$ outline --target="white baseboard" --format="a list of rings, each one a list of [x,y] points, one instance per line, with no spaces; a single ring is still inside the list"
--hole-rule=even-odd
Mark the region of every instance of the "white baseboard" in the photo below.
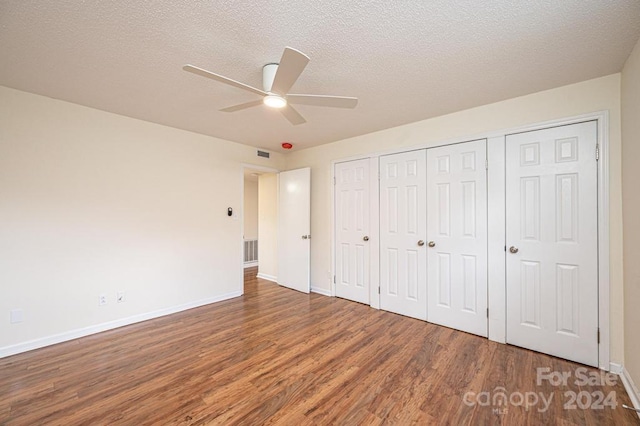
[[[221,301],[241,296],[243,292],[237,291],[197,301],[132,316],[91,326],[73,330],[66,332],[0,348],[0,358],[6,357],[36,349],[79,338],[124,326],[157,318],[202,306]]]
[[[257,273],[257,278],[259,278],[274,282],[278,283],[277,282],[277,277],[275,276],[270,275],[261,273]]]
[[[331,297],[332,295],[330,290],[325,289],[311,286],[310,291],[315,293]]]
[[[622,375],[623,371],[623,366],[620,364],[612,362],[610,362],[608,371],[615,374]]]
[[[635,409],[640,409],[640,392],[638,388],[629,374],[626,368],[623,367],[620,375],[625,389],[631,400],[632,404]],[[640,413],[637,413],[639,418],[640,418]]]
[[[248,262],[244,263],[244,267],[245,269],[248,268],[255,267],[259,265],[258,261],[253,261],[255,262]]]

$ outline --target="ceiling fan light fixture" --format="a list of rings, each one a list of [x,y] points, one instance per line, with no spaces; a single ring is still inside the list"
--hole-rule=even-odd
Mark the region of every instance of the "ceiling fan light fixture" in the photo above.
[[[281,108],[286,107],[287,103],[286,99],[280,96],[271,94],[264,97],[263,102],[266,106],[273,108]]]

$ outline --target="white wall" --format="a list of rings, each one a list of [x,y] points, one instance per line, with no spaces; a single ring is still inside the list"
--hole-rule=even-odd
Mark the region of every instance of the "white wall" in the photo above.
[[[625,366],[635,384],[640,386],[640,236],[640,191],[638,187],[640,180],[640,168],[638,163],[640,159],[640,40],[625,64],[622,73],[621,95],[622,101],[622,182],[624,225],[624,274],[625,286],[624,290],[625,352]]]
[[[253,240],[258,238],[258,180],[244,179],[244,209],[243,213],[244,221],[244,240]]]
[[[259,262],[258,271],[258,276],[273,280],[277,280],[277,227],[278,219],[277,215],[278,205],[278,176],[275,174],[263,174],[259,176],[258,187],[259,187],[258,204],[258,232],[259,236],[258,255]]]
[[[257,157],[255,148],[137,120],[7,88],[0,87],[0,356],[68,337],[83,330],[103,328],[151,313],[176,309],[242,293],[242,252],[240,215],[227,217],[227,206],[240,213],[242,188],[241,162],[276,168],[282,167],[282,156],[275,154],[268,160]],[[24,322],[9,324],[9,311],[23,309]],[[117,304],[115,299],[117,291],[126,291],[126,302]],[[98,295],[107,294],[108,305],[98,307]]]
[[[360,156],[373,152],[431,145],[454,139],[462,141],[484,133],[604,110],[608,110],[610,114],[610,199],[611,325],[611,362],[623,361],[623,326],[622,241],[620,101],[620,74],[600,78],[533,94],[421,121],[304,150],[291,152],[286,159],[287,170],[308,166],[312,167],[312,235],[311,286],[327,290],[331,289],[331,160]]]

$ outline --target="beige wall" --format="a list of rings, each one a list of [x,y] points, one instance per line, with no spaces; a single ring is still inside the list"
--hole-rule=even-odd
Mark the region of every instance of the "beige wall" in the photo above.
[[[622,74],[621,94],[622,102],[622,184],[624,224],[624,273],[625,283],[624,294],[625,304],[624,308],[625,332],[625,366],[636,385],[640,387],[640,191],[638,187],[640,183],[640,168],[638,163],[640,159],[640,40],[625,64]]]
[[[620,74],[608,76],[438,117],[340,141],[330,144],[290,153],[286,159],[287,170],[308,166],[312,168],[312,245],[311,286],[329,290],[331,285],[331,161],[379,151],[399,149],[420,145],[430,145],[453,139],[462,141],[474,135],[530,124],[604,110],[608,110],[610,114],[610,186],[611,292],[611,361],[622,363],[623,359],[623,325],[622,242],[620,101]]]
[[[253,240],[258,238],[258,181],[256,180],[245,179],[244,184],[244,209],[243,213],[244,221],[244,240]]]
[[[227,206],[240,213],[242,188],[242,162],[265,167],[282,168],[282,155],[272,153],[271,160],[257,157],[255,148],[125,117],[0,86],[0,334],[0,355],[10,353],[13,346],[103,324],[113,324],[126,318],[139,318],[145,314],[208,301],[242,291],[241,215],[227,216]],[[9,325],[9,310],[23,309],[24,322]],[[126,291],[126,302],[116,303],[117,291]],[[98,307],[99,294],[107,295],[108,305]]]
[[[278,203],[278,176],[275,174],[261,174],[258,183],[259,188],[258,203],[259,224],[258,228],[259,236],[258,256],[259,264],[258,274],[262,277],[273,279],[277,279],[277,227],[278,219],[277,215]]]

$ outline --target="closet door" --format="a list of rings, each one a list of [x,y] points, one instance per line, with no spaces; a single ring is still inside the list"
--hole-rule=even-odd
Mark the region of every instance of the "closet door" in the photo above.
[[[596,121],[506,136],[506,156],[507,342],[513,344],[593,366],[598,365],[598,315],[597,168],[596,155],[597,133]]]
[[[456,329],[486,337],[488,332],[487,323],[487,207],[486,140],[481,140],[435,148],[427,149],[427,219],[428,251],[428,321]]]
[[[382,309],[423,320],[427,319],[426,281],[426,150],[419,150],[380,157],[380,305]]]
[[[370,259],[369,229],[370,225],[369,159],[337,163],[334,170],[335,184],[335,218],[336,240],[335,254],[336,268],[336,296],[362,303],[369,304],[369,281]]]

